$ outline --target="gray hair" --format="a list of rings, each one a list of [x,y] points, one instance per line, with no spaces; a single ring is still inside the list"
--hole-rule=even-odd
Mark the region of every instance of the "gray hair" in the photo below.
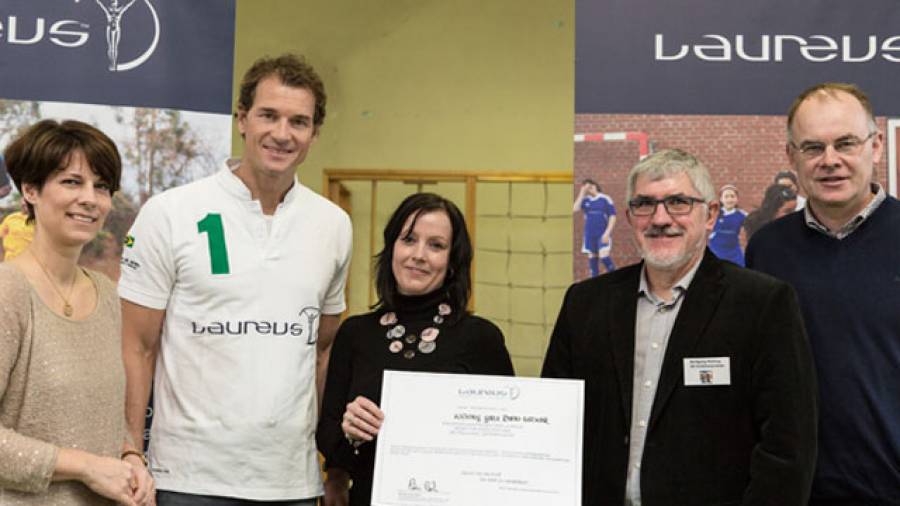
[[[667,149],[655,153],[642,160],[632,168],[628,176],[627,187],[627,194],[630,200],[634,195],[635,183],[639,176],[644,175],[653,181],[669,178],[681,173],[686,173],[695,189],[699,192],[704,201],[709,202],[716,200],[717,195],[708,170],[696,157],[680,149]]]

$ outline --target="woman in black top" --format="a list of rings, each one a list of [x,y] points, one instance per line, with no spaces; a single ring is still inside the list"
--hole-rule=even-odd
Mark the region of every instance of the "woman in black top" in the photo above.
[[[376,441],[383,415],[377,404],[381,396],[382,374],[385,369],[450,373],[512,375],[513,368],[499,329],[489,321],[468,313],[466,309],[471,289],[470,268],[473,252],[462,214],[453,203],[435,194],[419,193],[406,198],[391,217],[384,231],[384,248],[377,256],[376,287],[379,299],[373,312],[348,318],[340,327],[332,349],[317,436],[318,447],[325,457],[327,476],[324,505],[370,505]]]

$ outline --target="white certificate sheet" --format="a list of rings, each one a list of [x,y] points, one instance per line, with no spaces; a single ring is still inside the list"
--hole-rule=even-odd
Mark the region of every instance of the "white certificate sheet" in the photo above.
[[[444,505],[449,506],[581,506],[581,493],[584,384],[582,380],[573,380],[385,371],[381,404],[385,417],[378,439],[373,485],[372,504],[376,506]]]

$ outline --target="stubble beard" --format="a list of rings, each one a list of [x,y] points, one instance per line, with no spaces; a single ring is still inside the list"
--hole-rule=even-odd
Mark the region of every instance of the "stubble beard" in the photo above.
[[[686,244],[684,250],[680,252],[657,254],[648,247],[645,248],[641,243],[637,241],[637,246],[646,265],[657,270],[666,271],[672,271],[680,269],[686,265],[705,247],[705,243],[701,239],[695,247],[691,247]],[[674,237],[678,236],[685,237],[685,231],[680,228],[674,228],[681,235],[669,235]],[[645,239],[649,237],[653,237],[654,230],[652,229],[644,234]],[[657,234],[662,232],[657,230]]]

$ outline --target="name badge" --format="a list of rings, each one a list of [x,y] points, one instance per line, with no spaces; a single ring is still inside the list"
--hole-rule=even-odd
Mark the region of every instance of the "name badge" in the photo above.
[[[731,385],[730,372],[730,357],[699,357],[697,358],[684,358],[683,362],[684,382],[685,386],[702,386]]]

